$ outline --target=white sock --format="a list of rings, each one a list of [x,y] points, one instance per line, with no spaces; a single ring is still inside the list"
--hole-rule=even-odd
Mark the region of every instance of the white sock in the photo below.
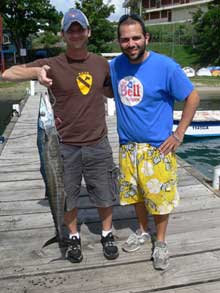
[[[147,235],[150,234],[146,231],[144,232],[143,233],[142,231],[141,236],[143,235]]]
[[[69,239],[72,239],[72,237],[77,237],[79,240],[80,236],[78,232],[76,233],[70,233],[69,235]]]
[[[109,231],[102,230],[102,236],[105,237],[110,233],[112,233],[112,229],[108,230]]]

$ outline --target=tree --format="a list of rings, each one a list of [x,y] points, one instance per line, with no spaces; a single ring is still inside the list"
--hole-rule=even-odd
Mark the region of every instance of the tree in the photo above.
[[[13,41],[18,51],[22,48],[26,48],[27,44],[28,37],[33,34],[36,35],[40,30],[49,31],[55,33],[60,30],[60,23],[62,15],[57,12],[54,6],[51,5],[49,0],[1,0],[0,11],[4,21],[5,26],[10,33]]]
[[[60,35],[56,35],[53,33],[49,31],[45,31],[44,33],[39,34],[39,36],[35,38],[32,39],[32,49],[41,48],[46,48],[53,47],[56,43],[61,42],[61,37]]]
[[[212,64],[213,65],[220,65],[220,7],[219,0],[213,2],[208,5],[208,11],[204,12],[200,9],[193,15],[193,24],[195,32],[194,42],[194,46],[195,50],[199,57],[199,62],[204,65]]]
[[[107,52],[111,52],[112,46],[111,42],[115,39],[115,29],[113,24],[107,19],[115,10],[114,5],[104,4],[102,0],[83,0],[81,1],[76,1],[76,8],[81,9],[88,17],[92,32],[92,34],[89,40],[89,50],[96,53]]]
[[[125,8],[129,8],[130,12],[130,13],[134,13],[139,14],[141,9],[140,8],[142,5],[142,0],[125,0],[123,4],[124,9]]]

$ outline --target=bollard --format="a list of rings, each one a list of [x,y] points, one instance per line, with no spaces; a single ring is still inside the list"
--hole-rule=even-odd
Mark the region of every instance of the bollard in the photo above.
[[[218,165],[214,167],[214,172],[213,181],[213,185],[212,185],[214,189],[219,190],[220,190],[220,165]]]
[[[107,98],[107,114],[110,116],[114,116],[115,112],[115,103],[113,98]]]
[[[21,115],[20,106],[19,104],[13,104],[12,107],[12,115],[15,116],[19,117]]]
[[[30,95],[33,96],[35,95],[35,82],[36,81],[32,80],[30,82]]]

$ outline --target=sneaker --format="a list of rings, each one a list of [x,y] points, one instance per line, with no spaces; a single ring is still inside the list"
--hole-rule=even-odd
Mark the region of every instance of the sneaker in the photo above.
[[[78,263],[82,261],[83,257],[81,250],[81,240],[74,236],[71,239],[67,240],[68,247],[67,250],[67,258],[70,262],[74,263]]]
[[[111,233],[110,233],[105,237],[101,236],[101,244],[102,242],[104,256],[109,260],[116,259],[119,255],[118,249],[115,243],[113,234]]]
[[[139,248],[140,250],[141,245],[145,243],[146,242],[151,240],[151,237],[149,233],[146,233],[142,234],[139,229],[134,233],[130,234],[128,238],[124,244],[122,246],[122,250],[126,252],[133,252],[138,250]]]
[[[169,263],[169,261],[168,248],[166,243],[162,241],[158,241],[158,240],[154,243],[154,247],[152,256],[154,268],[157,270],[164,270],[168,267]]]

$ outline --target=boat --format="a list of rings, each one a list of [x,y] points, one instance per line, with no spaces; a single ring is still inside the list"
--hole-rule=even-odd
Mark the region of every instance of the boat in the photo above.
[[[186,137],[215,137],[219,136],[220,138],[220,111],[218,110],[200,110],[196,111],[195,115],[185,134]],[[175,131],[177,127],[182,115],[182,111],[174,111],[173,120],[174,118],[173,131]]]
[[[212,76],[212,75],[211,71],[207,68],[200,68],[196,73],[197,76]]]
[[[211,66],[207,67],[210,71],[212,76],[220,76],[220,66]]]
[[[195,75],[195,70],[193,68],[189,67],[184,67],[182,68],[183,70],[187,76],[188,77],[194,77]]]

